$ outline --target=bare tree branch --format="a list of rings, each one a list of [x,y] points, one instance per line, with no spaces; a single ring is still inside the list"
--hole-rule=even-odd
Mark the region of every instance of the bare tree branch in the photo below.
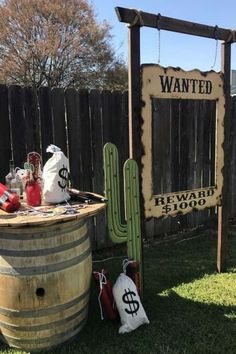
[[[87,0],[3,0],[0,5],[0,82],[15,83],[39,87],[40,85],[57,86],[67,86],[73,83],[74,87],[101,87],[105,89],[109,80],[125,88],[127,83],[127,75],[120,75],[121,69],[127,74],[126,68],[122,60],[117,58],[111,44],[110,26],[106,22],[99,24],[96,20],[93,7]]]

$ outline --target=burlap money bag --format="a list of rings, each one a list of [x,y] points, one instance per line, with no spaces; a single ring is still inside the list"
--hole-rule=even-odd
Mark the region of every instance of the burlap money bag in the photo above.
[[[136,286],[132,280],[132,279],[127,276],[122,272],[117,279],[113,287],[113,294],[120,317],[121,321],[121,326],[119,329],[119,333],[121,334],[130,332],[134,330],[143,324],[148,324],[149,322],[144,309],[141,303],[140,298],[138,294]]]
[[[53,153],[52,157],[46,162],[43,168],[43,172],[42,176],[43,182],[42,196],[43,202],[48,203],[59,203],[69,199],[70,197],[67,192],[67,188],[69,169],[69,163],[67,158],[64,154],[59,148],[54,145],[50,145],[46,151]]]

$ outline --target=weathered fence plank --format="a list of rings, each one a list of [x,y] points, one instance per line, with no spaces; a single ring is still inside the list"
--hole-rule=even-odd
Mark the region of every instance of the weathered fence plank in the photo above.
[[[188,189],[188,176],[190,175],[189,166],[189,148],[190,150],[189,131],[188,126],[191,119],[191,102],[189,102],[185,100],[180,100],[179,104],[179,125],[180,129],[179,150],[180,148],[179,154],[180,158],[179,159],[179,179],[180,177],[179,185],[179,189],[183,191]]]
[[[39,131],[40,131],[39,113],[38,100],[37,89],[35,88],[29,87],[25,87],[24,90],[24,101],[25,121],[26,133],[25,135],[27,152],[30,152],[35,151],[41,154],[40,137]]]
[[[88,90],[78,90],[79,110],[79,114],[81,126],[81,143],[83,148],[81,152],[82,174],[81,172],[80,181],[81,189],[89,191],[93,190],[93,170],[92,155],[92,151],[91,146],[92,148],[91,138],[92,140],[91,131],[91,121],[90,117],[89,98],[89,94]]]
[[[9,98],[11,126],[12,143],[13,153],[13,158],[15,165],[20,166],[25,162],[27,150],[26,149],[26,142],[25,138],[26,134],[26,127],[24,113],[24,101],[23,88],[16,85],[9,88]]]
[[[179,100],[173,100],[171,103],[170,111],[171,123],[171,165],[172,187],[172,191],[176,192],[180,190],[180,182],[179,169],[180,153],[179,149],[180,141],[179,110]]]
[[[68,149],[69,155],[68,155],[70,163],[70,177],[71,183],[74,188],[82,189],[81,185],[82,167],[81,159],[82,151],[82,144],[81,139],[82,135],[81,126],[81,122],[79,112],[79,100],[78,93],[75,89],[71,88],[65,91],[66,112],[67,118],[68,142]]]
[[[128,158],[128,105],[128,100],[127,93],[123,93],[118,91],[111,92],[107,91],[104,91],[101,96],[102,100],[102,115],[103,137],[103,145],[109,142],[113,143],[117,146],[119,151],[119,156],[120,170],[119,172],[121,185],[120,188],[121,197],[120,195],[122,208],[121,211],[121,216],[124,220],[124,207],[123,168],[124,163]]]
[[[70,163],[70,179],[73,187],[83,191],[92,191],[92,167],[91,144],[91,139],[90,124],[88,90],[82,90],[79,91],[73,88],[68,88],[65,92],[66,113],[67,119],[68,143],[68,155]],[[90,237],[91,246],[94,251],[96,247],[94,218],[88,220],[87,226]]]
[[[12,157],[11,145],[10,124],[9,116],[8,95],[8,90],[6,86],[4,85],[0,85],[0,115],[1,119],[0,140],[0,181],[4,183],[5,181],[5,176],[8,171],[9,167],[9,161]]]
[[[42,154],[42,158],[44,163],[48,160],[49,156],[46,152],[47,147],[51,144],[54,144],[53,126],[52,115],[51,91],[49,87],[41,87],[38,92],[39,102],[40,117],[41,131],[41,138]]]
[[[52,110],[53,121],[54,143],[57,146],[63,151],[66,156],[67,154],[67,138],[66,127],[65,110],[64,93],[64,89],[62,88],[53,88],[51,92]]]
[[[93,90],[90,92],[89,99],[90,114],[91,124],[91,131],[92,153],[93,160],[92,164],[93,170],[93,190],[100,194],[104,194],[103,181],[104,181],[103,166],[103,153],[102,155],[103,147],[103,142],[102,135],[103,137],[102,124],[101,99],[101,92],[97,90]],[[106,240],[107,240],[106,233],[106,228],[105,215],[101,214],[96,216],[95,222],[96,224],[95,233],[96,247],[97,249],[107,247]]]

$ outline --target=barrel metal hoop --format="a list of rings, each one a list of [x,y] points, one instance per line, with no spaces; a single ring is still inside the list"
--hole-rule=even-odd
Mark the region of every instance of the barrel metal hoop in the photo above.
[[[86,225],[86,221],[83,220],[75,223],[69,223],[69,221],[67,226],[65,222],[63,225],[63,229],[57,227],[61,224],[59,224],[48,226],[36,226],[32,228],[27,227],[17,228],[18,232],[14,234],[14,228],[11,229],[12,232],[8,232],[9,228],[4,230],[4,228],[1,228],[0,237],[0,241],[1,239],[8,240],[20,240],[25,241],[34,239],[34,240],[38,239],[47,238],[58,236],[75,231],[79,228],[81,228],[85,223]],[[46,228],[48,228],[48,232],[47,230]],[[20,230],[21,232],[18,231]]]
[[[15,338],[4,334],[4,337],[7,342],[11,343],[11,346],[14,345],[26,350],[31,349],[23,346],[25,345],[34,345],[34,347],[37,343],[38,345],[46,343],[46,347],[51,346],[50,343],[52,343],[52,345],[56,345],[66,341],[66,340],[71,338],[73,337],[82,329],[86,322],[87,318],[85,318],[78,324],[73,328],[63,333],[56,334],[49,337],[40,338],[24,339],[20,339],[18,340]],[[39,349],[43,349],[44,346],[39,348]]]
[[[48,255],[57,253],[65,251],[69,249],[72,249],[78,246],[84,242],[89,238],[89,237],[86,231],[86,234],[79,239],[69,243],[66,243],[62,245],[52,248],[36,249],[32,250],[16,250],[0,249],[0,256],[17,257],[36,257]]]
[[[61,271],[79,264],[79,263],[83,261],[91,254],[91,250],[90,245],[82,254],[66,261],[58,263],[34,267],[17,267],[13,268],[7,267],[0,267],[0,274],[3,275],[3,274],[13,276],[26,276],[35,275],[46,274],[54,272]]]
[[[86,314],[88,310],[87,307],[87,303],[86,306],[78,311],[72,315],[57,321],[52,322],[39,325],[34,325],[30,324],[27,326],[19,326],[8,324],[4,322],[0,321],[0,327],[3,328],[13,331],[38,331],[47,330],[51,328],[54,328],[65,325],[71,321],[75,320],[78,317],[83,314],[87,315]]]

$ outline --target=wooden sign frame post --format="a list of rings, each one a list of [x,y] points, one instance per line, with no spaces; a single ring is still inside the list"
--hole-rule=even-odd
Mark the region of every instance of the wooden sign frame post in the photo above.
[[[224,75],[224,94],[225,104],[223,149],[224,153],[222,173],[223,177],[222,193],[218,207],[218,231],[217,254],[217,271],[221,272],[226,270],[228,227],[229,205],[230,198],[229,194],[231,150],[230,151],[231,139],[231,122],[230,115],[231,107],[230,84],[231,60],[231,44],[236,41],[236,32],[233,30],[210,26],[162,16],[131,9],[116,7],[116,11],[119,21],[129,24],[129,119],[129,151],[130,157],[136,160],[141,168],[142,151],[141,136],[141,128],[142,124],[141,113],[141,94],[140,71],[141,60],[140,59],[140,28],[144,26],[161,30],[166,30],[191,35],[209,38],[223,41],[221,45],[221,71]]]

